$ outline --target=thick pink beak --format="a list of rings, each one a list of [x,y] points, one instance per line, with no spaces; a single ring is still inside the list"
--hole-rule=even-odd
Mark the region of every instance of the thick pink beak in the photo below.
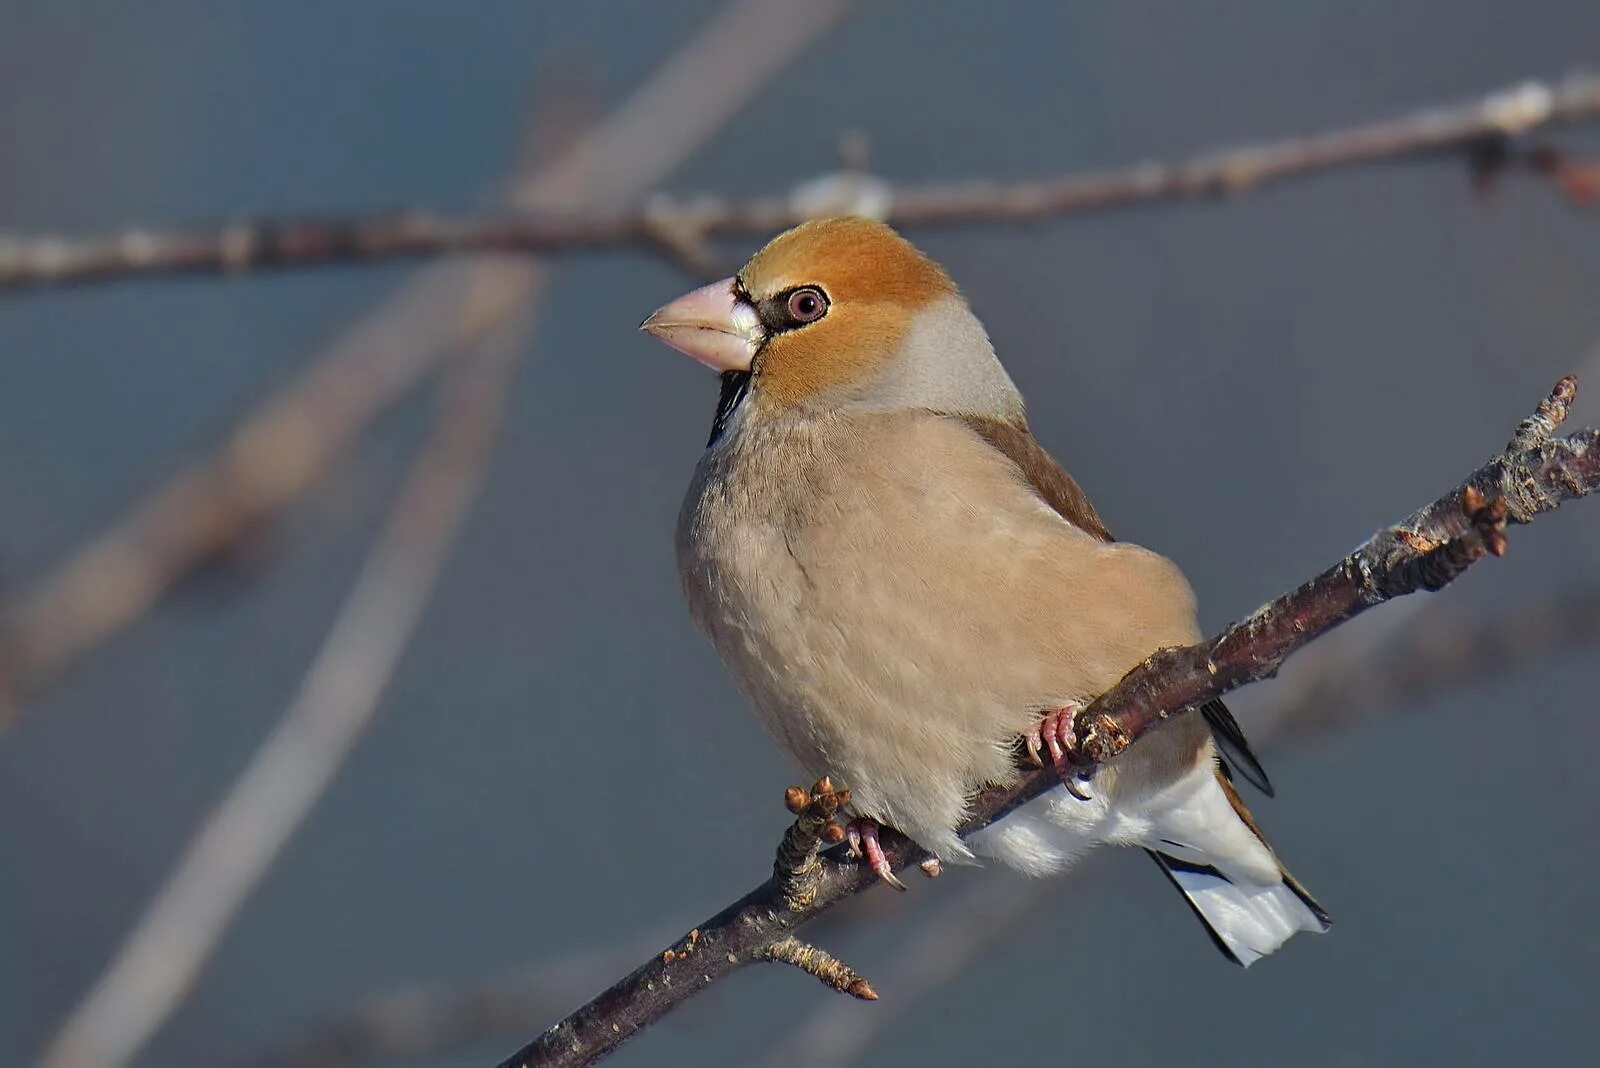
[[[662,307],[643,322],[640,329],[717,371],[748,371],[760,339],[759,321],[753,309],[735,297],[734,279],[729,278],[695,290]]]

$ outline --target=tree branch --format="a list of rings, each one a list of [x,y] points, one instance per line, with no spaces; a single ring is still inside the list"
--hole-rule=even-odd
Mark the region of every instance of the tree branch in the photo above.
[[[1505,523],[1524,523],[1600,486],[1600,431],[1554,437],[1577,390],[1574,377],[1563,378],[1533,416],[1521,423],[1507,448],[1439,499],[1376,535],[1335,565],[1204,643],[1155,653],[1078,716],[1079,755],[1085,772],[1118,755],[1142,736],[1205,701],[1272,674],[1296,649],[1377,604],[1423,589],[1439,589],[1484,555],[1503,552]],[[693,953],[655,956],[504,1061],[499,1068],[565,1068],[591,1064],[717,980],[753,960],[768,959],[769,946],[791,937],[796,928],[876,881],[871,872],[836,849],[823,856],[810,905],[797,909],[786,901],[778,879],[770,879],[696,928]],[[1057,785],[1053,771],[1025,772],[1014,785],[986,789],[975,798],[961,833],[970,834]],[[926,852],[902,836],[885,834],[886,853],[897,870],[926,857]]]
[[[1286,746],[1354,727],[1381,712],[1414,709],[1416,702],[1512,674],[1600,643],[1600,585],[1535,601],[1493,618],[1462,619],[1450,601],[1406,601],[1384,614],[1384,638],[1378,649],[1366,644],[1355,654],[1333,641],[1319,641],[1297,658],[1296,685],[1272,689],[1270,714],[1246,724],[1257,749],[1271,756]],[[838,999],[826,999],[768,1047],[760,1068],[845,1068],[868,1057],[874,1041],[917,1004],[1005,944],[1053,901],[1059,905],[1062,888],[1059,879],[972,879],[961,892],[936,905],[902,940],[902,948],[882,966],[878,978],[893,997],[867,1014]],[[1405,604],[1427,605],[1419,617],[1398,611]],[[1334,647],[1307,674],[1305,664]],[[1395,628],[1394,619],[1411,619],[1410,625]]]
[[[527,212],[453,217],[421,212],[316,220],[264,220],[180,233],[135,232],[80,239],[0,235],[0,289],[187,274],[222,274],[475,253],[535,253],[546,256],[626,249],[657,251],[701,274],[709,261],[703,249],[709,239],[766,236],[832,209],[875,215],[901,228],[1021,222],[1148,203],[1228,197],[1272,182],[1385,160],[1465,153],[1482,180],[1516,165],[1549,176],[1577,203],[1600,197],[1600,177],[1591,165],[1572,163],[1550,147],[1515,145],[1513,140],[1537,130],[1600,120],[1600,77],[1578,74],[1558,83],[1529,82],[1464,103],[1334,131],[1232,150],[1207,152],[1177,163],[1146,162],[1118,170],[1007,184],[994,182],[898,188],[861,174],[823,190],[813,182],[792,194],[741,201],[699,196],[679,201],[657,196],[642,208]],[[844,204],[818,203],[842,195]]]

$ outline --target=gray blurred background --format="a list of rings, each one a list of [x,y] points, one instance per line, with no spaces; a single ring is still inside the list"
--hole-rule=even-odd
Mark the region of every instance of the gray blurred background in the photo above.
[[[793,773],[745,710],[679,604],[671,528],[716,399],[711,376],[634,332],[640,318],[693,280],[643,253],[563,261],[529,343],[489,479],[369,734],[226,936],[193,995],[139,1059],[149,1065],[212,1064],[275,1050],[370,995],[417,983],[453,984],[548,965],[559,988],[508,1031],[391,1064],[488,1064],[766,873]],[[1208,628],[1238,617],[1446,488],[1495,449],[1563,371],[1593,367],[1574,422],[1600,420],[1600,221],[1526,175],[1479,199],[1458,159],[1375,166],[1272,187],[1228,203],[1145,208],[1011,229],[971,228],[914,235],[962,284],[1024,392],[1039,436],[1079,477],[1117,533],[1170,554],[1192,577]],[[845,1020],[899,1010],[866,1054],[876,1066],[1071,1060],[1121,1064],[1566,1064],[1595,1056],[1597,975],[1594,649],[1576,648],[1465,688],[1445,689],[1266,752],[1280,798],[1254,805],[1286,860],[1336,917],[1330,936],[1301,938],[1247,973],[1227,965],[1149,863],[1132,851],[1096,855],[948,982],[914,1001],[883,978],[928,931],[924,918],[998,873],[957,870],[902,897],[874,891],[815,933],[877,983],[883,1002],[841,1007]],[[0,4],[0,230],[61,233],[415,206],[459,211],[486,203],[516,159],[535,85],[580,83],[600,110],[621,99],[718,6],[701,3],[7,3]],[[830,168],[841,131],[866,132],[874,170],[895,181],[1043,176],[1350,124],[1600,63],[1600,4],[1561,2],[935,4],[870,0],[787,70],[663,185],[674,192],[773,193]],[[35,699],[0,747],[0,1064],[29,1063],[101,970],[193,832],[284,709],[348,587],[434,408],[426,390],[396,409],[234,565],[202,574]],[[14,593],[49,571],[419,268],[401,265],[0,295],[0,577]],[[798,973],[769,967],[740,973],[622,1050],[618,1065],[748,1064],[832,996]],[[1577,504],[1512,537],[1511,558],[1476,569],[1418,619],[1485,619],[1600,583],[1600,506]],[[1295,665],[1234,702],[1247,729],[1295,679]],[[1527,728],[1537,744],[1509,753],[1499,732]],[[1591,154],[1600,142],[1580,132],[1557,140]],[[769,31],[808,16],[797,3]]]

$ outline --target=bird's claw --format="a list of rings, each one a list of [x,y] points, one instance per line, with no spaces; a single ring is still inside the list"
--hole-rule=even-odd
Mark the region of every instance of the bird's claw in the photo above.
[[[1042,738],[1041,725],[1037,724],[1023,734],[1023,740],[1027,756],[1031,764],[1036,768],[1040,768],[1044,766],[1041,756]]]
[[[880,825],[874,820],[861,816],[850,823],[846,832],[851,855],[865,860],[880,881],[900,891],[907,891],[907,887],[894,873],[883,851],[879,838]]]
[[[1051,763],[1066,791],[1079,800],[1086,801],[1091,799],[1082,786],[1078,772],[1073,766],[1072,758],[1076,753],[1077,740],[1074,728],[1076,714],[1080,709],[1075,705],[1069,705],[1042,716],[1038,724],[1025,733],[1023,738],[1028,757],[1035,766],[1044,767],[1040,754],[1041,747],[1048,751]]]
[[[833,817],[852,802],[849,788],[835,789],[829,777],[823,777],[808,790],[793,785],[785,791],[785,806],[803,821],[810,820],[820,825],[817,834],[824,842],[833,843],[848,839],[850,854],[859,859],[864,858],[879,880],[900,891],[909,889],[895,874],[884,853],[879,838],[880,825],[875,821],[864,817],[851,820],[847,827]],[[942,873],[938,858],[931,857],[921,863],[920,868],[925,876],[935,879]]]

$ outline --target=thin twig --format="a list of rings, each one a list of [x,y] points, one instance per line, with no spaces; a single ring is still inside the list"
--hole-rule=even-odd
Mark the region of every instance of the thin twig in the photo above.
[[[540,276],[537,264],[499,260],[472,268],[456,265],[439,266],[408,285],[245,420],[217,452],[189,464],[22,596],[0,625],[0,734],[19,715],[21,702],[60,675],[73,662],[141,617],[184,575],[243,540],[301,496],[378,416],[459,353],[519,311]],[[731,0],[613,114],[548,167],[517,184],[509,199],[520,210],[562,211],[588,205],[604,210],[639,197],[710,138],[742,105],[848,12],[852,0],[820,0],[807,6],[806,19],[792,20],[785,0]],[[463,322],[457,316],[469,293],[476,293],[477,310]]]
[[[833,818],[852,801],[849,789],[837,790],[826,776],[808,791],[798,787],[787,788],[785,802],[796,818],[781,839],[774,858],[773,877],[786,908],[802,912],[810,906],[820,888],[823,866],[820,853],[825,843],[836,844],[846,836],[845,827]],[[848,965],[819,948],[790,935],[763,946],[756,954],[760,960],[791,965],[829,986],[861,1000],[875,1001],[879,998],[871,984]],[[698,947],[700,931],[691,930],[686,953]],[[668,963],[674,959],[674,951],[670,949],[662,956]]]
[[[1505,450],[1444,497],[1377,535],[1332,567],[1208,641],[1193,646],[1159,651],[1088,707],[1077,719],[1078,757],[1086,769],[1114,758],[1140,737],[1203,702],[1275,673],[1287,657],[1319,634],[1379,604],[1420,590],[1438,591],[1484,556],[1505,554],[1507,522],[1522,523],[1600,485],[1600,432],[1588,431],[1562,438],[1553,437],[1576,395],[1576,378],[1568,375],[1518,428]],[[990,820],[1039,794],[1042,776],[1033,776],[1036,782],[1019,789],[989,792],[997,803]]]
[[[761,946],[755,953],[756,959],[770,962],[783,963],[797,968],[842,993],[846,993],[859,1000],[876,1001],[878,996],[869,983],[845,963],[833,957],[826,951],[792,936],[785,936]]]
[[[0,289],[183,274],[236,274],[248,271],[362,263],[473,252],[571,254],[630,248],[663,251],[698,274],[710,269],[703,243],[715,238],[766,236],[817,215],[814,184],[794,194],[739,201],[704,196],[675,201],[658,197],[642,208],[451,217],[421,211],[323,220],[239,222],[219,229],[176,233],[131,231],[112,238],[0,237]],[[1536,130],[1600,120],[1600,77],[1576,75],[1558,83],[1529,82],[1462,104],[1424,110],[1393,119],[1240,149],[1208,152],[1177,163],[1146,162],[1118,170],[1007,184],[994,182],[897,188],[866,176],[855,176],[854,208],[905,228],[1022,222],[1149,203],[1233,196],[1281,180],[1385,160],[1465,152],[1482,177],[1516,164],[1549,177],[1577,203],[1593,200],[1594,169],[1539,145],[1524,153],[1512,140]],[[785,34],[766,36],[762,48],[804,29],[815,17],[808,6],[806,20],[787,20]]]
[[[1553,437],[1575,394],[1575,379],[1564,378],[1503,451],[1438,500],[1378,534],[1337,564],[1206,642],[1154,654],[1078,716],[1078,754],[1086,771],[1117,755],[1143,735],[1209,699],[1272,674],[1294,652],[1323,633],[1386,600],[1446,584],[1482,556],[1504,550],[1504,524],[1525,523],[1568,500],[1600,488],[1600,431]],[[787,906],[777,880],[771,878],[696,928],[698,952],[691,963],[654,957],[502,1062],[501,1068],[568,1068],[595,1063],[622,1043],[743,964],[762,959],[763,950],[826,910],[876,883],[872,872],[834,851],[827,853],[813,903],[801,912]],[[985,790],[975,798],[961,833],[969,834],[1059,784],[1053,770],[1022,774],[1017,784]],[[901,836],[885,835],[886,854],[897,870],[926,857],[926,852]]]
[[[836,791],[827,777],[817,782],[810,792],[791,786],[786,794],[786,805],[797,817],[781,839],[775,854],[774,873],[784,900],[792,909],[802,910],[814,899],[821,870],[820,852],[824,843],[836,844],[844,837],[844,830],[833,817],[851,802],[850,790]]]
[[[988,949],[1017,932],[1046,908],[1046,900],[1060,903],[1061,880],[1021,878],[1010,873],[984,873],[938,904],[906,935],[902,950],[875,974],[892,996],[869,1011],[837,998],[823,1000],[785,1035],[769,1044],[760,1063],[765,1068],[842,1068],[862,1054],[882,1031],[922,999],[959,976]]]

